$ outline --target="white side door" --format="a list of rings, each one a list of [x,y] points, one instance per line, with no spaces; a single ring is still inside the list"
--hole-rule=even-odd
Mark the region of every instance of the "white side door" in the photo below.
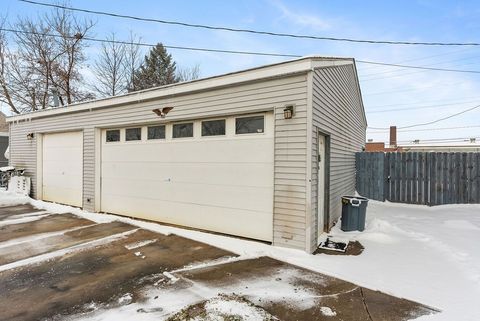
[[[83,196],[83,132],[79,131],[73,132],[43,134],[42,151],[42,199],[48,201],[75,206],[81,207],[83,204],[82,200]]]

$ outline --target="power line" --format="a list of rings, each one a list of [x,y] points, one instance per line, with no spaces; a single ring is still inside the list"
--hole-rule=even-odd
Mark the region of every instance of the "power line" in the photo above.
[[[456,59],[445,60],[437,62],[423,66],[421,67],[429,67],[439,65],[441,64],[454,62],[473,59],[478,59],[478,56],[472,56],[470,57],[464,57]],[[400,73],[404,70],[391,70],[387,71],[377,72],[373,73],[363,74],[362,77],[367,77],[379,75],[389,73]],[[374,79],[379,79],[379,77],[374,77],[376,78],[371,78]],[[466,63],[468,64],[472,64],[473,63],[471,61],[470,63]],[[371,80],[369,77],[368,79],[364,79],[367,80]],[[474,63],[478,63],[477,61],[473,62]],[[461,65],[465,65],[466,64],[461,64]],[[414,60],[416,59],[411,59]]]
[[[451,130],[461,129],[476,128],[480,128],[480,125],[472,125],[471,126],[467,126],[447,127],[436,128],[418,129],[413,129],[399,130],[396,132],[419,132],[432,131]],[[370,131],[369,134],[374,134],[389,133],[388,129],[383,131]]]
[[[446,56],[454,54],[461,52],[464,52],[472,50],[474,48],[463,48],[463,49],[446,52],[433,55],[425,56],[414,58],[409,58],[411,59],[403,60],[395,63],[401,64],[413,61],[416,61],[429,59],[442,56]],[[368,67],[362,67],[361,72],[368,70],[379,68],[382,68],[382,66],[370,66]],[[373,74],[368,74],[364,76],[369,76]],[[402,70],[397,70],[400,71]]]
[[[400,127],[397,128],[399,129],[404,129],[428,125],[436,123],[455,117],[473,110],[479,108],[480,108],[480,105],[478,105],[459,112],[442,118],[433,121],[406,126]],[[372,129],[385,130],[390,129],[388,128],[368,127],[368,128]]]
[[[399,41],[375,40],[354,39],[350,38],[324,37],[320,36],[282,33],[267,31],[249,29],[225,27],[190,23],[178,21],[165,20],[127,15],[101,11],[69,7],[56,4],[46,3],[28,0],[18,0],[25,3],[67,10],[99,15],[135,20],[139,21],[152,22],[164,24],[175,25],[186,27],[197,28],[212,30],[218,30],[232,32],[237,32],[272,36],[305,39],[319,40],[336,41],[356,43],[381,44],[396,45],[413,45],[436,46],[480,46],[480,43],[472,42],[421,42]]]
[[[439,108],[443,108],[448,107],[454,105],[458,105],[458,103],[453,103],[449,104],[443,104],[437,105],[421,106],[415,107],[399,108],[387,109],[379,110],[369,111],[365,112],[368,114],[381,113],[393,112],[397,111],[414,110],[422,109]],[[471,102],[478,102],[476,101],[468,101]]]
[[[473,99],[477,99],[473,101],[466,101],[454,99],[446,99],[432,100],[422,101],[422,103],[430,103],[443,102],[447,101],[452,103],[453,104],[469,103],[478,101],[479,98],[480,100],[480,96],[467,96],[469,97],[464,97],[462,98]],[[397,103],[395,104],[379,105],[369,106],[369,109],[373,109],[372,108],[376,109],[385,107],[402,106],[406,106],[406,105],[410,106],[415,105],[419,105],[416,103]],[[435,106],[443,106],[441,105],[432,105]],[[421,105],[418,107],[422,107],[425,105]]]
[[[479,137],[464,137],[460,138],[449,138],[429,139],[418,139],[419,142],[435,143],[454,142],[459,142],[468,141],[471,139],[479,139]],[[405,140],[401,141],[396,142],[398,143],[413,143],[416,141],[414,140]]]
[[[397,141],[398,144],[412,144],[419,145],[427,143],[428,144],[439,144],[443,143],[464,142],[468,142],[472,139],[476,140],[480,139],[480,137],[465,137],[463,138],[451,138],[429,139],[425,139],[405,140]],[[390,143],[386,141],[379,141],[388,144]],[[377,143],[380,142],[378,141],[373,141]],[[472,146],[476,146],[478,145],[474,145]]]
[[[208,48],[188,47],[180,46],[164,45],[165,48],[174,49],[195,51],[212,52],[232,54],[251,55],[266,56],[281,57],[298,58],[302,57],[301,55],[287,54],[270,53],[262,52],[238,51],[234,50],[212,49]],[[157,44],[153,44],[138,42],[134,42],[115,40],[104,39],[100,39],[89,37],[82,37],[83,40],[95,42],[106,43],[110,43],[130,45],[132,44],[147,47],[155,47]],[[76,39],[76,36],[68,36],[52,34],[31,31],[17,30],[5,28],[0,28],[0,31],[10,32],[13,33],[32,34],[51,37]]]
[[[280,57],[297,58],[301,58],[303,55],[271,53],[263,52],[245,51],[229,50],[217,49],[181,46],[164,45],[165,48],[183,50],[210,52],[233,54],[266,56]],[[442,71],[466,73],[480,73],[480,71],[474,70],[441,69],[437,68],[430,68],[418,66],[402,65],[360,60],[354,60],[359,63],[379,65],[384,65],[396,67],[407,68],[422,69]],[[141,46],[152,47],[156,46],[156,44],[116,40],[101,39],[83,36],[82,39],[88,41],[104,43],[112,43],[129,45],[133,44]],[[17,30],[6,28],[0,28],[0,31],[15,33],[32,34],[60,38],[64,37],[72,39],[77,39],[76,36],[68,36],[44,33],[31,31]],[[25,0],[18,0],[21,1]]]
[[[403,69],[383,72],[390,74],[395,73],[392,75],[382,76],[369,78],[365,79],[361,75],[362,81],[363,82],[367,82],[371,81],[388,79],[393,78],[403,77],[409,75],[421,73],[429,70],[417,70],[415,71],[406,72],[405,68],[401,68]],[[478,62],[470,62],[472,63],[462,64],[460,64],[461,66],[475,64]],[[435,68],[439,70],[442,68]],[[421,69],[425,66],[420,66],[422,67]],[[426,65],[429,66],[431,65]]]
[[[436,68],[430,67],[416,66],[397,64],[370,61],[360,60],[356,60],[356,62],[375,65],[389,66],[403,68],[419,69],[426,70],[438,71],[453,72],[468,73],[472,73],[479,74],[480,72],[480,71],[476,70],[468,70],[454,69]]]
[[[265,56],[278,57],[299,58],[303,55],[271,53],[267,52],[247,51],[231,50],[217,49],[192,47],[164,45],[165,48],[173,49],[197,51],[212,52],[231,54]],[[407,68],[421,69],[452,72],[471,73],[480,74],[480,70],[443,69],[441,68],[433,68],[418,66],[403,65],[380,62],[361,60],[354,60],[359,63]],[[126,41],[105,39],[101,39],[83,36],[82,39],[88,41],[106,43],[112,43],[128,45],[134,44],[145,47],[154,47],[157,45],[149,43]],[[0,31],[10,32],[14,33],[33,34],[48,37],[64,38],[77,39],[78,35],[70,36],[52,34],[40,32],[20,30],[5,28],[0,28]],[[22,2],[27,0],[18,0]]]

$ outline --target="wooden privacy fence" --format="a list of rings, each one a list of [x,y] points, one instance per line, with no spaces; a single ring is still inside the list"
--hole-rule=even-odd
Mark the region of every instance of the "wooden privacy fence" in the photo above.
[[[480,153],[464,153],[460,152],[450,153],[428,152],[372,153],[362,152],[356,154],[356,188],[359,194],[368,198],[376,200],[416,204],[434,205],[464,203],[480,203]]]

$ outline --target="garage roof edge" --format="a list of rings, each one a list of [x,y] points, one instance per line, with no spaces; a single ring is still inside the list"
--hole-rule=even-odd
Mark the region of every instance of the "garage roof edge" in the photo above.
[[[42,117],[48,117],[63,114],[116,106],[131,103],[136,103],[168,96],[182,94],[242,83],[259,80],[290,75],[303,72],[307,72],[315,68],[334,66],[347,63],[354,64],[354,58],[349,58],[314,56],[307,56],[298,59],[267,65],[210,77],[143,90],[112,97],[104,98],[91,101],[76,103],[63,107],[47,109],[9,117],[7,118],[7,122],[12,122]]]

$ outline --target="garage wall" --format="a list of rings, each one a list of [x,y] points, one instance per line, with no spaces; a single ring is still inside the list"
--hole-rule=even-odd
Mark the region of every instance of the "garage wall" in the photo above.
[[[367,126],[362,105],[361,96],[357,83],[357,77],[354,70],[354,65],[343,65],[345,66],[329,67],[316,69],[313,74],[313,104],[312,153],[312,209],[311,216],[312,226],[317,227],[317,133],[321,132],[330,136],[330,193],[328,201],[330,206],[329,215],[329,228],[341,215],[341,195],[355,193],[355,152],[361,151],[365,143]],[[311,249],[316,248],[317,228],[311,228]]]
[[[275,157],[274,172],[275,180],[274,205],[274,244],[305,249],[306,163],[307,146],[306,141],[306,121],[307,88],[306,73],[256,82],[219,89],[170,97],[153,101],[101,109],[85,111],[29,120],[11,124],[11,165],[26,168],[26,174],[32,177],[32,189],[35,197],[37,180],[35,175],[37,163],[37,135],[30,141],[26,137],[29,132],[42,133],[72,130],[84,130],[84,194],[84,208],[91,211],[95,210],[95,157],[100,156],[95,154],[95,128],[104,128],[127,125],[155,123],[162,122],[151,110],[155,108],[169,106],[175,107],[167,116],[168,121],[204,118],[212,116],[240,114],[259,111],[274,110],[275,118]],[[295,119],[283,120],[283,107],[290,103],[297,105]]]

